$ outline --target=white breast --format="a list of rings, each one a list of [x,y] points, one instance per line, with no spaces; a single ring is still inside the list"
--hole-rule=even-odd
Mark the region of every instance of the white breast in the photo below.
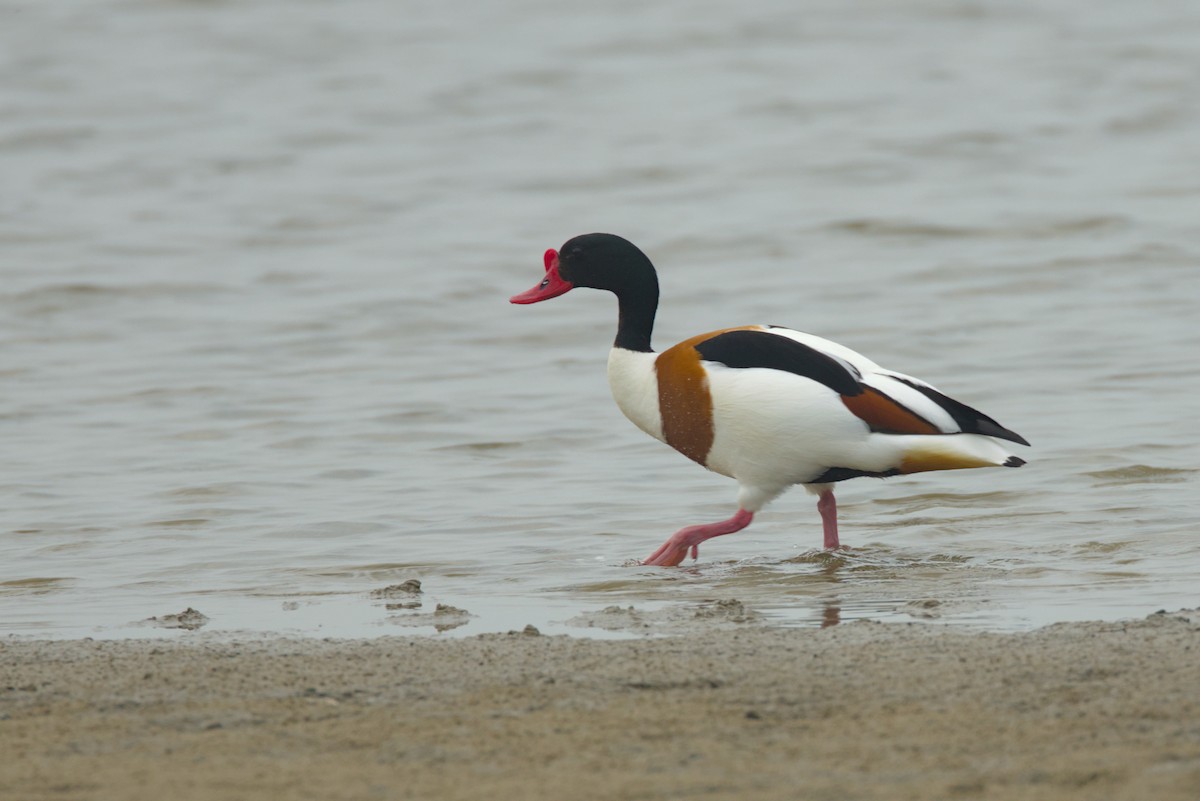
[[[608,381],[613,398],[623,414],[641,430],[661,441],[665,441],[659,405],[658,387],[655,369],[655,360],[658,354],[632,351],[614,347],[610,352],[607,368]]]

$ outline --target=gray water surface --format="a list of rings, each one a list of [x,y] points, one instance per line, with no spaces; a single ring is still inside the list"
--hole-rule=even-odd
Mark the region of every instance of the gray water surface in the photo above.
[[[210,617],[208,628],[338,636],[521,629],[607,635],[595,616],[608,607],[684,614],[730,598],[782,625],[925,619],[1002,630],[1200,605],[1200,325],[1200,6],[1189,2],[918,2],[608,3],[585,9],[529,0],[501,3],[81,0],[0,5],[0,422],[7,458],[0,462],[0,633],[44,637],[155,635],[137,622],[194,607]],[[732,514],[737,487],[640,434],[611,403],[603,371],[616,317],[611,296],[583,291],[529,308],[505,300],[540,279],[542,250],[593,229],[624,234],[658,263],[663,291],[656,346],[727,325],[774,322],[829,337],[975,405],[1032,441],[1023,470],[965,471],[839,485],[844,553],[822,554],[814,499],[797,489],[768,508],[749,530],[705,544],[697,564],[674,570],[629,566],[681,526]],[[411,578],[424,586],[415,607],[381,591]]]

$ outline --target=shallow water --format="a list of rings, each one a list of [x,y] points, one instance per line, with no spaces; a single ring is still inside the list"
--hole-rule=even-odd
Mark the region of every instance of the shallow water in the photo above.
[[[778,624],[816,626],[869,617],[1017,630],[1059,620],[1131,617],[1200,603],[1200,361],[1200,172],[1200,9],[1194,3],[908,3],[614,4],[575,10],[533,0],[496,4],[85,1],[10,7],[0,28],[1,420],[8,456],[0,466],[0,632],[27,637],[151,636],[164,631],[138,622],[194,606],[209,617],[208,628],[342,636],[521,629],[623,636],[636,627],[595,625],[604,609],[636,607],[660,634],[731,598]],[[1027,468],[848,482],[838,489],[845,553],[822,554],[814,500],[798,489],[775,503],[746,532],[705,544],[698,563],[675,571],[632,566],[679,526],[728,516],[737,490],[633,429],[610,401],[603,371],[616,317],[611,297],[585,292],[529,308],[505,302],[540,277],[542,251],[589,229],[618,231],[642,245],[659,266],[664,295],[657,346],[709,329],[753,322],[780,323],[839,340],[892,368],[921,376],[1022,433],[1034,444]],[[378,593],[417,578],[424,594]]]

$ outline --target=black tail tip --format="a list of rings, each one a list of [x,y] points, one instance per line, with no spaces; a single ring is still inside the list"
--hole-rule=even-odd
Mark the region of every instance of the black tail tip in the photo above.
[[[1020,458],[1015,456],[1010,456],[1002,465],[1006,467],[1019,467],[1026,464],[1026,460]]]

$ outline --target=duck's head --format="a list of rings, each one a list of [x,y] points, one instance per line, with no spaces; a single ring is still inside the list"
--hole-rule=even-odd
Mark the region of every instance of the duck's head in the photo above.
[[[559,250],[549,249],[544,254],[545,277],[531,289],[510,298],[513,304],[530,304],[557,297],[577,287],[587,287],[608,290],[620,295],[627,290],[649,290],[652,284],[654,298],[657,299],[657,281],[653,267],[644,253],[629,241],[613,234],[594,233],[577,236],[567,241]]]

